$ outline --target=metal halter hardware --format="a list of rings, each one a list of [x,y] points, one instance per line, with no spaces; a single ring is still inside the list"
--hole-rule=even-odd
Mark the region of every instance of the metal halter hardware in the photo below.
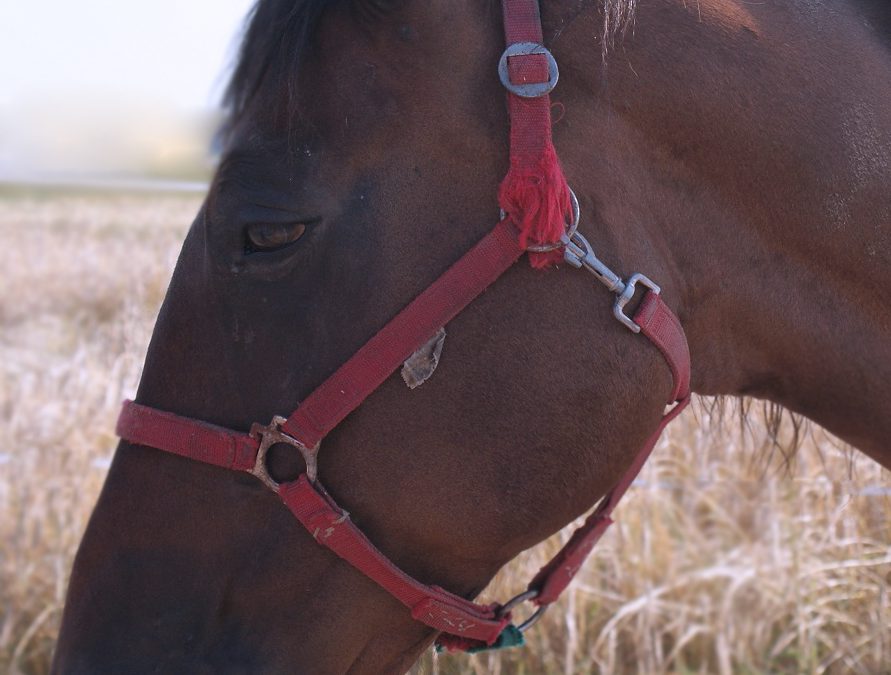
[[[521,593],[515,596],[498,608],[497,617],[504,617],[516,607],[525,602],[535,600],[539,595],[539,590],[532,589]],[[517,625],[517,629],[522,633],[532,627],[543,615],[547,610],[550,605],[544,604],[538,607],[534,613],[529,616],[525,621]]]
[[[541,44],[534,42],[519,42],[510,45],[505,49],[499,61],[498,68],[499,77],[504,87],[513,94],[523,98],[536,98],[549,93],[556,85],[559,78],[559,71],[556,61],[550,51]],[[545,56],[548,64],[548,80],[544,82],[517,84],[511,82],[508,65],[508,58],[514,57],[539,54]]]
[[[563,247],[565,261],[574,267],[586,269],[617,296],[613,308],[614,317],[635,334],[640,332],[640,327],[623,310],[634,296],[639,282],[658,296],[661,292],[661,288],[644,274],[633,273],[626,282],[608,267],[595,255],[593,247],[587,239],[577,231],[580,220],[580,205],[573,190],[569,187],[569,193],[572,211],[572,221],[566,223],[566,231],[557,242],[546,244],[528,246],[526,250],[532,253],[546,253]],[[502,221],[507,215],[502,208],[500,214]]]
[[[297,448],[305,461],[307,478],[311,483],[315,483],[317,478],[317,457],[319,446],[309,448],[298,440],[280,430],[282,426],[288,420],[281,416],[275,416],[270,424],[265,426],[255,422],[250,429],[249,436],[260,441],[254,466],[250,473],[259,479],[275,493],[280,493],[280,483],[274,480],[269,473],[266,463],[266,459],[269,449],[274,445],[282,443]]]
[[[565,246],[564,255],[566,262],[577,268],[584,268],[590,272],[611,291],[615,293],[617,297],[613,307],[613,312],[616,319],[634,333],[639,333],[641,329],[631,318],[624,313],[624,308],[633,297],[638,283],[641,283],[658,296],[661,292],[661,288],[646,276],[635,272],[626,282],[596,257],[593,247],[584,236],[577,232],[564,234],[560,243]]]

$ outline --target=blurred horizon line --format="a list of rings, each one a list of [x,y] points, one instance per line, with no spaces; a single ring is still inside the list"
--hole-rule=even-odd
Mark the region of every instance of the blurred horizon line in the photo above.
[[[22,183],[84,183],[157,180],[192,183],[208,181],[218,160],[219,150],[216,137],[224,112],[219,108],[183,110],[148,101],[113,101],[93,96],[88,98],[57,105],[23,101],[15,105],[0,106],[0,181]]]
[[[22,173],[8,173],[0,172],[0,191],[57,190],[112,192],[167,193],[200,194],[207,192],[210,181],[169,178],[156,176],[84,174]]]

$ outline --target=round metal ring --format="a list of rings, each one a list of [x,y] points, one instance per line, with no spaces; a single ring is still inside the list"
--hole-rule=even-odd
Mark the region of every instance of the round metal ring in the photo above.
[[[512,598],[498,609],[497,614],[497,618],[503,618],[517,606],[525,602],[534,600],[539,594],[538,590],[532,589],[521,593]],[[516,627],[522,634],[536,623],[546,611],[549,605],[541,605],[524,621]]]
[[[573,190],[569,188],[572,212],[572,222],[566,224],[566,236],[571,239],[578,229],[580,218],[580,207],[576,196]],[[527,251],[533,253],[543,253],[551,251],[564,246],[564,242],[560,239],[555,243],[528,246]]]
[[[539,590],[532,589],[521,593],[515,596],[498,608],[497,615],[499,618],[503,617],[515,607],[527,601],[535,599],[539,594]]]
[[[509,45],[502,54],[498,66],[498,71],[501,82],[507,90],[516,95],[525,98],[536,98],[547,94],[556,86],[559,76],[558,66],[551,52],[542,45],[534,42],[520,42]],[[547,82],[515,84],[511,81],[508,66],[508,58],[514,57],[540,54],[546,56],[548,67],[548,78]]]
[[[528,619],[517,626],[517,629],[522,633],[526,632],[530,628],[542,617],[550,605],[540,605],[537,609]]]

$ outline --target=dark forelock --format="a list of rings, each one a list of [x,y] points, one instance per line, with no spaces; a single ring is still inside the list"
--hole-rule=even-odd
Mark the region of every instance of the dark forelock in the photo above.
[[[294,82],[301,55],[305,52],[316,22],[324,9],[339,0],[257,0],[246,19],[244,32],[234,69],[226,89],[223,100],[226,116],[222,132],[226,134],[243,117],[261,86],[268,81],[279,91],[288,91],[288,111],[293,107],[295,97]]]

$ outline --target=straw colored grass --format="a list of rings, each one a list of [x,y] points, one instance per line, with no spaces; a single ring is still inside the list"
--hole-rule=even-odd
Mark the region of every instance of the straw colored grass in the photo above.
[[[473,656],[426,655],[415,673],[884,673],[891,669],[891,477],[871,461],[845,452],[821,432],[812,432],[789,470],[764,453],[767,434],[756,421],[748,433],[709,418],[708,406],[699,403],[673,426],[618,512],[618,520],[569,591],[528,635],[527,649]],[[0,415],[0,672],[40,674],[48,670],[71,562],[114,448],[113,423],[121,399],[134,393],[151,328],[186,228],[200,204],[193,197],[56,195],[43,193],[0,196]],[[559,535],[513,562],[485,594],[502,600],[517,592],[567,535]]]

